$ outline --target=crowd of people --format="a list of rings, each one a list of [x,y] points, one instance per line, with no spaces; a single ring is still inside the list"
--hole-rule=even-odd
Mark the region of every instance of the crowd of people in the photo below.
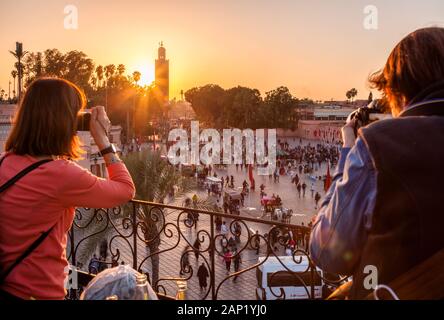
[[[338,161],[340,152],[339,146],[333,144],[317,143],[315,146],[310,143],[304,145],[301,139],[296,147],[291,147],[287,141],[283,142],[279,141],[280,150],[284,153],[278,157],[277,163],[277,167],[281,175],[288,171],[295,170],[300,174],[304,173],[309,174],[321,168],[324,163],[329,164],[331,168],[335,167]]]

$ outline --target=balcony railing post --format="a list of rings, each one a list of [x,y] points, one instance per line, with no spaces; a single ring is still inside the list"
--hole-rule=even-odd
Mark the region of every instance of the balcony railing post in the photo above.
[[[136,203],[133,202],[132,205],[133,209],[132,212],[132,216],[133,236],[133,267],[136,271],[137,269],[138,258],[137,255],[137,212],[136,214],[137,207]]]
[[[76,256],[74,251],[75,249],[75,242],[74,244],[75,238],[74,232],[75,228],[74,224],[73,222],[70,232],[70,238],[71,256],[71,264],[74,266],[76,266]]]
[[[214,223],[214,216],[212,213],[210,216],[210,233],[211,237],[210,242],[210,252],[211,272],[211,284],[212,296],[212,300],[216,300],[215,276],[215,244]]]
[[[310,262],[310,272],[311,282],[310,286],[311,294],[311,299],[315,299],[315,277],[316,265],[315,267],[311,261]]]

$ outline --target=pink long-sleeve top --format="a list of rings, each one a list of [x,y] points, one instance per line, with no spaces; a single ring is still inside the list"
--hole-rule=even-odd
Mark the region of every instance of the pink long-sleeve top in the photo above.
[[[2,273],[44,232],[55,226],[44,242],[11,272],[0,289],[23,299],[63,299],[65,295],[64,282],[67,263],[66,255],[67,233],[73,222],[75,207],[102,208],[110,208],[123,204],[134,197],[135,189],[132,179],[124,164],[116,163],[108,166],[109,179],[98,178],[72,161],[62,160],[55,160],[41,166],[24,177],[14,185],[0,195],[0,269]],[[8,154],[0,167],[0,186],[16,174],[37,160],[29,156],[20,156],[13,154]]]

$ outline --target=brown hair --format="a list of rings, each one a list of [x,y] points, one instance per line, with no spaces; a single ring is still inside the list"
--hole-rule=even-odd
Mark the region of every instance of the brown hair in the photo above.
[[[381,91],[388,102],[394,114],[399,114],[403,109],[415,96],[428,87],[437,82],[444,80],[444,28],[435,27],[431,27],[417,30],[410,34],[397,44],[391,53],[384,68],[370,76],[369,81],[372,87]]]
[[[18,111],[14,122],[14,126],[8,138],[5,146],[5,150],[20,155],[43,156],[48,156],[52,155],[75,159],[79,158],[82,152],[79,140],[76,134],[78,112],[83,109],[86,104],[86,99],[84,93],[75,85],[67,80],[55,78],[41,78],[34,81],[29,87],[19,105]]]

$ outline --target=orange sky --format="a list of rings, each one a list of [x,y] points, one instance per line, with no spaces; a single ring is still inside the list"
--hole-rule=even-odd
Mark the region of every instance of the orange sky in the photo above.
[[[241,85],[257,88],[263,93],[282,85],[288,86],[294,95],[300,98],[307,97],[315,99],[345,99],[345,92],[352,87],[357,87],[360,98],[367,98],[366,77],[383,65],[391,49],[407,33],[419,27],[444,23],[444,4],[443,0],[427,1],[376,0],[372,2],[379,10],[379,30],[370,31],[363,28],[364,8],[369,2],[362,0],[317,0],[309,1],[287,0],[226,0],[222,1],[178,0],[154,1],[150,0],[96,1],[77,0],[68,2],[77,6],[79,13],[79,30],[65,30],[63,26],[65,1],[55,0],[1,0],[0,5],[2,16],[0,23],[0,87],[8,91],[8,82],[14,61],[8,50],[14,49],[15,41],[22,41],[27,51],[42,51],[48,48],[57,48],[62,51],[82,50],[98,64],[126,64],[129,74],[136,70],[141,71],[146,82],[152,77],[158,42],[164,41],[170,61],[171,97],[179,97],[181,89],[186,90],[194,86],[216,83],[226,88]]]

